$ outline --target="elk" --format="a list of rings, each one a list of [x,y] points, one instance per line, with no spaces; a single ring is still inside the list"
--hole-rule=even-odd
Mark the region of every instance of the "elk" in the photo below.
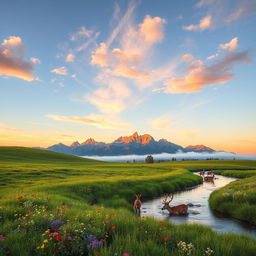
[[[165,194],[164,197],[163,202],[162,202],[164,206],[162,208],[163,211],[164,209],[168,210],[170,215],[184,215],[188,214],[188,205],[183,204],[172,207],[170,207],[170,203],[173,199],[173,194],[171,194],[171,198],[168,202],[168,197],[170,197],[170,195],[169,194]]]
[[[136,197],[134,201],[134,205],[133,205],[135,213],[139,216],[140,216],[141,201],[140,198],[141,198],[141,194],[136,194],[135,197]]]
[[[201,176],[204,176],[205,175],[205,171],[203,170],[199,172],[200,177]]]
[[[213,174],[214,175],[209,176],[211,175],[208,175],[204,177],[204,181],[209,182],[207,181],[212,182],[214,182],[215,175]]]

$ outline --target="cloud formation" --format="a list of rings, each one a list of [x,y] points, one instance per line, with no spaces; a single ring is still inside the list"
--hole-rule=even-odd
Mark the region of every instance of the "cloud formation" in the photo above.
[[[169,118],[165,116],[160,116],[162,117],[158,117],[153,119],[149,121],[150,126],[154,129],[162,130],[169,129],[171,126],[171,122]]]
[[[209,15],[205,17],[200,20],[199,24],[196,25],[192,24],[187,26],[183,26],[183,29],[189,31],[201,31],[211,28],[213,26],[212,17]]]
[[[51,70],[52,73],[55,73],[59,75],[68,75],[68,71],[66,67],[62,66],[62,67]]]
[[[74,58],[75,58],[74,54],[68,54],[65,59],[65,62],[74,62]]]
[[[11,36],[7,39],[3,40],[3,41],[0,46],[0,74],[20,78],[27,81],[31,81],[35,80],[32,73],[33,73],[34,67],[32,63],[30,62],[26,62],[24,59],[24,51],[25,47],[22,42],[22,41],[21,37]]]
[[[70,36],[70,39],[71,41],[75,41],[82,38],[88,38],[92,35],[93,31],[85,28],[84,26],[83,26],[79,28],[78,31],[77,30],[74,34],[73,32]]]
[[[111,40],[108,40],[107,43],[102,42],[96,50],[92,53],[91,60],[91,64],[98,66],[102,68],[109,68],[113,76],[122,77],[138,80],[149,80],[150,76],[149,71],[142,70],[140,66],[144,60],[154,44],[162,41],[164,37],[164,24],[166,23],[165,19],[159,17],[155,17],[151,18],[148,14],[144,19],[142,23],[137,26],[129,24],[123,24],[122,21],[120,23],[124,25],[124,30],[120,40],[120,48],[114,48],[111,50],[109,46],[109,42],[113,40],[113,34],[111,34]],[[120,26],[118,26],[118,32],[120,32]]]
[[[32,63],[36,64],[40,64],[41,62],[38,58],[32,57],[30,59]]]
[[[246,63],[250,62],[249,51],[244,51],[242,52],[230,52],[225,55],[222,59],[211,65],[206,65],[200,60],[193,60],[190,64],[186,69],[186,74],[182,77],[173,77],[165,82],[166,87],[165,90],[166,93],[192,93],[201,91],[205,86],[216,83],[224,83],[235,77],[235,75],[231,73],[231,71],[235,64]]]
[[[77,117],[75,116],[71,117],[56,115],[49,114],[47,117],[55,120],[62,121],[75,122],[82,123],[88,125],[95,126],[99,128],[109,129],[120,130],[125,130],[129,128],[129,125],[126,123],[117,119],[101,115],[97,115],[93,114],[85,117]]]
[[[86,95],[85,98],[86,100],[97,107],[102,113],[115,114],[119,113],[126,109],[127,105],[127,99],[130,97],[131,93],[130,89],[125,85],[125,83],[118,79],[114,78],[101,78],[103,79],[108,79],[103,86],[100,87],[92,93]],[[100,78],[98,78],[98,82],[99,80]]]
[[[223,44],[219,44],[221,45],[219,47],[224,50],[233,51],[235,51],[237,49],[238,45],[238,38],[236,37],[232,39],[231,40],[231,41],[227,43]]]

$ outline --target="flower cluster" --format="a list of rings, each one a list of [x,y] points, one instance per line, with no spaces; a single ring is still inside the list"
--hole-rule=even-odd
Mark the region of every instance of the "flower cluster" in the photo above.
[[[209,247],[205,250],[204,255],[207,256],[213,256],[214,255],[214,251],[210,248]]]
[[[187,243],[182,241],[178,241],[177,246],[178,250],[181,255],[187,256],[192,255],[192,253],[194,249],[194,245],[191,243]]]

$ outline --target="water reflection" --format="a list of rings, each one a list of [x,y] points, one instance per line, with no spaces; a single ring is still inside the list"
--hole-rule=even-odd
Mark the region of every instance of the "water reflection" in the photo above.
[[[185,223],[194,223],[206,225],[217,231],[224,232],[228,232],[241,233],[246,234],[253,237],[256,237],[256,227],[244,222],[234,219],[225,216],[225,215],[217,213],[213,211],[209,208],[208,201],[209,196],[214,190],[224,186],[233,181],[237,179],[234,178],[217,175],[213,183],[209,182],[205,182],[200,185],[186,190],[182,192],[175,193],[172,201],[171,206],[182,204],[188,204],[190,203],[194,205],[188,208],[188,216],[170,216],[167,210],[162,211],[162,198],[158,198],[148,201],[142,203],[142,216],[149,216],[154,217],[160,219],[167,219],[174,222],[178,224]]]

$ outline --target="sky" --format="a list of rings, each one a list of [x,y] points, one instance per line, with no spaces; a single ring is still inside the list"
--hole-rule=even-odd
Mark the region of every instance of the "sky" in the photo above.
[[[73,141],[83,142],[90,137],[98,141],[111,142],[120,136],[130,135],[136,131],[140,134],[150,134],[157,140],[163,138],[182,146],[203,144],[217,150],[246,154],[256,154],[256,83],[255,79],[256,13],[256,0],[143,0],[139,1],[111,0],[77,1],[43,0],[1,0],[0,17],[0,146],[12,146],[45,147],[61,142],[69,146]]]

